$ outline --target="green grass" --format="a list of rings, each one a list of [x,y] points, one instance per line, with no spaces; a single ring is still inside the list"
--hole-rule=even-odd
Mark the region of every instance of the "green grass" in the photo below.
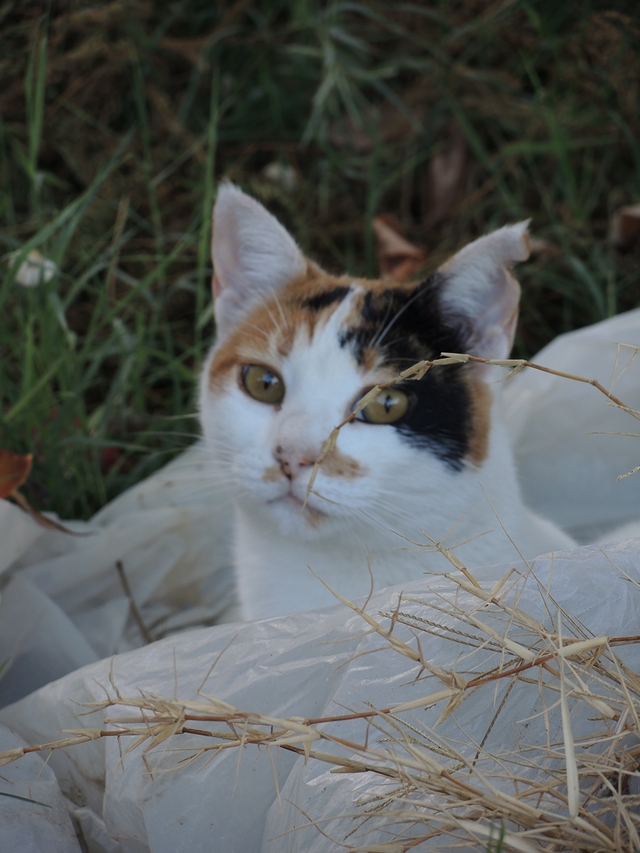
[[[504,849],[504,838],[506,834],[506,826],[502,821],[498,830],[497,830],[492,825],[492,836],[494,833],[498,837],[491,837],[487,844],[486,853],[503,853]]]
[[[0,447],[35,454],[27,493],[35,506],[68,517],[86,517],[191,442],[197,433],[194,405],[198,366],[213,336],[208,250],[211,207],[217,179],[226,174],[273,209],[312,256],[333,270],[376,275],[372,220],[379,212],[393,212],[411,238],[430,247],[434,264],[467,240],[504,223],[531,217],[533,232],[560,247],[560,254],[535,259],[520,271],[525,293],[516,352],[528,356],[557,334],[636,306],[640,301],[639,253],[618,254],[606,243],[610,214],[620,204],[640,201],[639,23],[634,3],[539,2],[485,3],[474,0],[414,3],[258,0],[217,4],[188,0],[169,4],[153,0],[145,5],[61,3],[48,18],[34,4],[0,5],[0,314]],[[463,131],[469,152],[461,203],[437,224],[430,221],[429,160],[445,145],[452,118]],[[50,282],[28,290],[14,280],[21,259],[35,247],[61,270]],[[296,169],[300,182],[290,191],[266,178],[263,169],[274,160]]]

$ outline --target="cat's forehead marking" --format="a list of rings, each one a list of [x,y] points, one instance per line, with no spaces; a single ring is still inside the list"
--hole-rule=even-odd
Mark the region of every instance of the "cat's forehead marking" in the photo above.
[[[308,296],[303,299],[303,306],[313,311],[319,311],[342,302],[352,291],[351,287],[347,285],[338,285],[328,290],[324,290],[312,296]]]
[[[347,280],[333,287],[330,279],[323,290],[310,296],[304,294],[299,297],[299,303],[301,308],[309,312],[308,327],[312,337],[318,329],[330,325],[337,329],[352,313],[354,306],[363,292],[363,288],[357,281]]]

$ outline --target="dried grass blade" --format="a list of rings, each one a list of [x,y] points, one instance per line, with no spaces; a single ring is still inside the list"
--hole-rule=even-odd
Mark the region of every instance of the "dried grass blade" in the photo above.
[[[579,782],[573,735],[571,728],[569,710],[567,701],[564,657],[561,653],[559,657],[560,667],[560,701],[565,757],[567,797],[569,812],[572,818],[577,818],[579,809]],[[561,651],[563,647],[562,638],[562,615],[559,609],[558,616],[558,646]]]

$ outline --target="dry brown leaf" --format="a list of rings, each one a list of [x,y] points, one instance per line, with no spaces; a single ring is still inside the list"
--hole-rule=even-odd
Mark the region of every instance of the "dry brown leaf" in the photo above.
[[[412,244],[404,237],[398,224],[388,215],[380,215],[374,219],[373,226],[377,244],[377,261],[383,279],[399,282],[405,281],[424,266],[428,253],[426,249]]]
[[[341,120],[333,122],[329,128],[329,139],[334,146],[363,154],[371,152],[376,140],[385,143],[408,141],[414,139],[425,116],[425,111],[418,106],[412,109],[413,120],[388,101],[377,105],[371,105],[364,108],[360,118],[348,115]]]
[[[545,239],[529,236],[528,241],[529,248],[532,255],[538,255],[552,257],[562,254],[562,251],[559,246]]]
[[[371,136],[362,124],[357,123],[351,116],[347,116],[342,123],[334,123],[330,126],[328,134],[330,141],[335,147],[365,154],[370,152],[373,146],[373,142]]]
[[[54,529],[72,535],[87,535],[73,532],[61,524],[43,515],[33,508],[22,494],[17,489],[26,482],[32,466],[32,454],[20,455],[0,448],[0,498],[11,498],[40,525],[47,529]]]
[[[461,200],[467,159],[467,147],[465,137],[458,123],[454,120],[449,127],[448,137],[443,147],[429,162],[427,175],[428,185],[428,221],[430,225],[434,225],[447,217]]]
[[[32,454],[23,455],[17,454],[0,448],[0,498],[5,498],[10,495],[26,481],[32,466]]]
[[[640,204],[624,206],[615,211],[611,220],[609,240],[617,249],[629,249],[637,241],[640,236]]]

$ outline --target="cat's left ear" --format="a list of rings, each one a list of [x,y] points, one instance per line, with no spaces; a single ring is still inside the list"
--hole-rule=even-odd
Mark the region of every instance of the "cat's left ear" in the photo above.
[[[521,289],[512,272],[513,263],[526,260],[530,252],[527,231],[529,220],[517,224],[504,227],[474,241],[457,253],[438,270],[444,278],[440,299],[444,312],[454,320],[461,321],[469,331],[467,346],[470,354],[485,358],[508,358],[514,339]]]
[[[260,203],[229,182],[220,185],[213,212],[212,258],[214,269],[213,290],[218,337],[226,335],[255,302],[269,295],[305,271],[307,267],[306,261],[291,235]]]

